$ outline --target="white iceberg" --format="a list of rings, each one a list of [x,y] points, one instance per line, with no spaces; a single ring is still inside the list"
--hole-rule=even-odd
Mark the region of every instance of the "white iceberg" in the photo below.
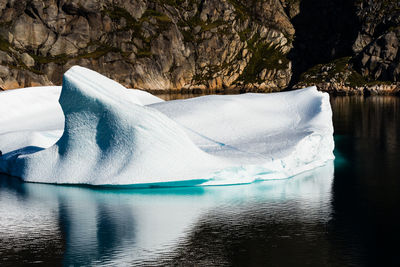
[[[269,94],[217,95],[199,97],[185,100],[165,101],[139,90],[128,90],[119,84],[91,70],[76,66],[64,74],[62,89],[55,87],[30,88],[0,93],[0,148],[4,154],[0,159],[0,171],[33,182],[72,184],[153,186],[158,185],[208,185],[248,183],[257,180],[286,178],[322,165],[333,158],[333,135],[332,116],[328,94],[319,92],[313,87],[295,91]],[[58,95],[62,111],[57,104]]]

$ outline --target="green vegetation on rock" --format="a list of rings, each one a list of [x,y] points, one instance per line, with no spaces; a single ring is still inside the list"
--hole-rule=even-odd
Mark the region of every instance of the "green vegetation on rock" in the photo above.
[[[300,83],[308,85],[325,83],[330,82],[342,83],[349,86],[354,87],[370,86],[374,85],[385,84],[391,84],[387,81],[382,81],[370,80],[366,77],[363,76],[355,70],[353,69],[351,59],[352,61],[352,57],[342,57],[325,64],[319,64],[314,66],[305,72],[300,76]]]
[[[8,52],[10,51],[10,43],[1,36],[0,37],[0,50]]]
[[[286,69],[288,65],[289,61],[286,57],[278,48],[278,47],[272,44],[266,44],[259,41],[258,42],[259,36],[255,34],[248,42],[248,48],[252,55],[250,60],[239,79],[245,82],[262,82],[259,77],[259,73],[264,69],[271,70],[279,70]]]
[[[158,21],[162,23],[170,23],[171,21],[171,19],[166,15],[162,13],[155,10],[149,9],[147,9],[144,13],[141,19],[141,21],[147,20],[149,18],[154,18]]]
[[[244,20],[248,18],[252,15],[250,13],[248,9],[248,8],[239,1],[235,0],[228,0],[229,3],[232,4],[235,9],[237,16],[239,19]]]
[[[167,15],[152,9],[147,9],[139,20],[134,19],[129,12],[123,8],[116,5],[113,5],[102,10],[102,16],[107,15],[114,21],[119,22],[123,17],[126,22],[126,26],[118,30],[121,31],[125,31],[131,29],[138,34],[140,34],[143,21],[150,21],[151,18],[153,18],[157,21],[157,25],[160,30],[164,30],[172,21]]]

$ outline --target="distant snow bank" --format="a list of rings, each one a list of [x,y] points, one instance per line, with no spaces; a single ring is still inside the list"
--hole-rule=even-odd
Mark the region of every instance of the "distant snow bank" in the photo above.
[[[20,177],[25,181],[70,184],[159,186],[180,185],[205,185],[249,183],[257,180],[286,178],[322,165],[333,158],[333,137],[332,114],[328,94],[319,92],[314,87],[288,92],[265,94],[223,95],[204,96],[185,100],[164,101],[157,97],[139,90],[127,90],[121,85],[91,70],[76,65],[64,74],[62,87],[40,87],[19,89],[0,93],[0,149],[4,153],[0,160],[0,171]]]

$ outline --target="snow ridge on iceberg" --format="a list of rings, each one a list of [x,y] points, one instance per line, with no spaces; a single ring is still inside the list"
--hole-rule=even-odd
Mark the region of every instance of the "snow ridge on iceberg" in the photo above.
[[[328,95],[311,88],[291,92],[268,94],[251,94],[231,96],[209,96],[183,100],[160,102],[144,106],[137,96],[119,84],[93,71],[76,66],[65,73],[59,102],[65,117],[64,131],[58,141],[49,148],[39,143],[34,147],[24,147],[6,154],[0,159],[0,170],[33,182],[106,185],[202,184],[204,185],[246,183],[259,179],[271,179],[285,178],[322,165],[328,160],[333,159],[333,137],[332,116]]]

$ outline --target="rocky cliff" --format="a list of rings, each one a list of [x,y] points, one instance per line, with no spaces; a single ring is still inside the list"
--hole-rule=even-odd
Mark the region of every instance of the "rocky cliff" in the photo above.
[[[74,65],[82,65],[104,74],[128,87],[152,90],[213,90],[270,91],[311,84],[341,84],[350,86],[347,76],[355,76],[363,83],[378,80],[395,82],[400,80],[399,67],[399,5],[398,1],[295,0],[105,0],[0,0],[0,88],[5,89],[46,84],[61,84],[62,73]],[[334,67],[325,71],[338,60],[346,66],[342,69]]]
[[[400,1],[396,0],[361,0],[347,1],[335,0],[336,11],[332,11],[324,16],[336,18],[336,23],[331,23],[329,27],[324,29],[326,33],[332,37],[337,36],[337,38],[331,38],[330,45],[324,44],[327,53],[321,53],[321,60],[315,60],[305,68],[301,68],[301,64],[295,64],[301,70],[294,74],[297,87],[314,84],[323,90],[341,94],[398,94],[400,90]],[[300,49],[304,43],[300,40],[298,46],[294,45],[294,56],[301,56]],[[316,47],[317,51],[324,51],[324,47]],[[295,28],[300,28],[304,25],[295,24]],[[336,10],[340,7],[346,7],[345,10]],[[323,21],[318,21],[316,25],[321,25]],[[319,53],[309,52],[314,55]],[[312,2],[314,0],[301,2]]]

